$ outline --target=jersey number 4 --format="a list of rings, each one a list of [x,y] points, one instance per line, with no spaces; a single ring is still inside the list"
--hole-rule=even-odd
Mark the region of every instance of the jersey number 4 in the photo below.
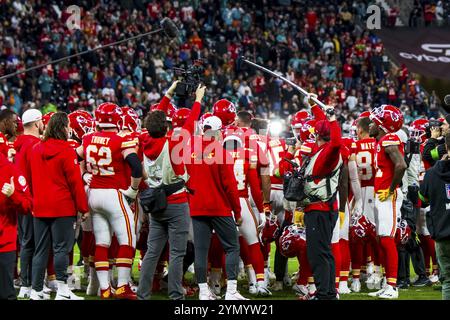
[[[86,149],[86,162],[87,168],[93,175],[97,175],[104,176],[114,175],[114,167],[108,167],[112,162],[112,157],[111,148],[103,146],[99,148],[95,145],[89,145]]]

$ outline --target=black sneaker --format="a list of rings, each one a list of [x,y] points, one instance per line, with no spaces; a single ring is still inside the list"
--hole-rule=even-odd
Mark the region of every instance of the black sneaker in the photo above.
[[[431,286],[432,284],[429,278],[425,276],[420,276],[413,284],[412,282],[412,286],[417,287]]]
[[[397,288],[400,289],[408,289],[409,285],[409,283],[405,281],[398,281],[397,284]]]

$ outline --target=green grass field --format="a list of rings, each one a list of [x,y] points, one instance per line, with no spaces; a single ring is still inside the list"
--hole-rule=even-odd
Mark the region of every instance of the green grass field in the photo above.
[[[434,287],[427,287],[417,288],[411,287],[408,289],[401,289],[399,292],[399,300],[441,300],[441,291]],[[273,292],[273,295],[269,298],[263,298],[250,295],[244,287],[246,281],[240,282],[239,281],[240,291],[244,296],[253,300],[295,300],[298,298],[292,290],[286,290],[278,292]],[[378,300],[367,295],[368,291],[365,286],[366,285],[362,284],[362,291],[359,293],[354,293],[340,296],[340,300]],[[298,270],[298,264],[297,259],[289,259],[289,273],[292,274]],[[134,265],[133,266],[133,276],[136,281],[139,279],[139,273],[137,266],[139,260],[139,256],[136,256]],[[153,293],[152,298],[155,300],[164,300],[168,299],[166,293],[163,292]],[[85,296],[85,292],[76,292],[77,295],[84,296],[86,300],[97,300],[100,298],[98,297]],[[77,245],[74,252],[74,263],[77,263],[79,259],[79,251]],[[198,296],[188,297],[187,300],[198,299]],[[415,276],[413,269],[411,267],[411,277]],[[187,274],[188,280],[192,279],[192,274]],[[273,255],[271,255],[271,265],[273,268]],[[86,281],[83,279],[81,284],[87,285]],[[276,248],[272,248],[273,252]],[[54,294],[52,296],[54,299]]]

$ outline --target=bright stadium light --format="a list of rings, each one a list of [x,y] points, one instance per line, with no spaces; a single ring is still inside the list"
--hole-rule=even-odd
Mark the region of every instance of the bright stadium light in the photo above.
[[[283,125],[282,121],[278,120],[271,120],[269,124],[269,131],[271,136],[276,136],[276,137],[280,136],[283,131]]]

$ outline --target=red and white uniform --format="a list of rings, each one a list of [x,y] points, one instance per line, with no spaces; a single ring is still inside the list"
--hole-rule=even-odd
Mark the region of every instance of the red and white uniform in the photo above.
[[[376,161],[375,163],[377,170],[374,182],[374,189],[375,193],[380,190],[389,189],[394,175],[394,164],[385,151],[385,148],[391,146],[397,146],[402,155],[404,154],[402,143],[396,134],[387,134],[379,140],[376,145],[375,156]],[[403,194],[398,185],[396,189],[392,197],[383,202],[378,199],[378,196],[375,197],[375,219],[377,231],[377,236],[394,237],[396,232],[397,218],[401,216],[400,210],[403,200]]]
[[[120,193],[119,189],[127,189],[130,182],[130,177],[125,177],[128,165],[124,160],[122,152],[127,149],[136,147],[136,142],[126,137],[121,136],[114,132],[101,131],[85,135],[82,142],[86,164],[88,171],[92,173],[92,178],[88,195],[89,201],[89,206],[93,215],[93,224],[95,237],[97,245],[104,245],[109,247],[112,233],[115,234],[120,245],[126,245],[130,247],[135,247],[136,240],[135,233],[134,216],[124,196]]]
[[[277,217],[279,222],[282,223],[284,219],[285,208],[287,204],[284,198],[283,189],[283,180],[282,175],[280,169],[280,164],[282,163],[282,159],[287,156],[287,147],[285,143],[285,140],[277,138],[269,138],[268,145],[269,165],[271,184],[271,190],[270,199],[272,203],[272,208],[273,212]]]
[[[376,142],[375,138],[365,138],[355,142],[353,151],[355,155],[357,168],[361,186],[362,206],[364,216],[372,223],[375,224],[374,209],[374,184],[376,171],[375,164],[375,152]]]
[[[249,159],[249,153],[242,148],[230,153],[234,161],[233,171],[237,182],[237,187],[239,195],[241,207],[241,214],[243,222],[239,229],[241,234],[246,240],[249,246],[259,242],[257,228],[259,224],[259,215],[258,213],[263,211],[263,205],[262,194],[256,168],[256,164]],[[249,187],[254,201],[259,212],[257,213],[254,212],[249,200]]]

